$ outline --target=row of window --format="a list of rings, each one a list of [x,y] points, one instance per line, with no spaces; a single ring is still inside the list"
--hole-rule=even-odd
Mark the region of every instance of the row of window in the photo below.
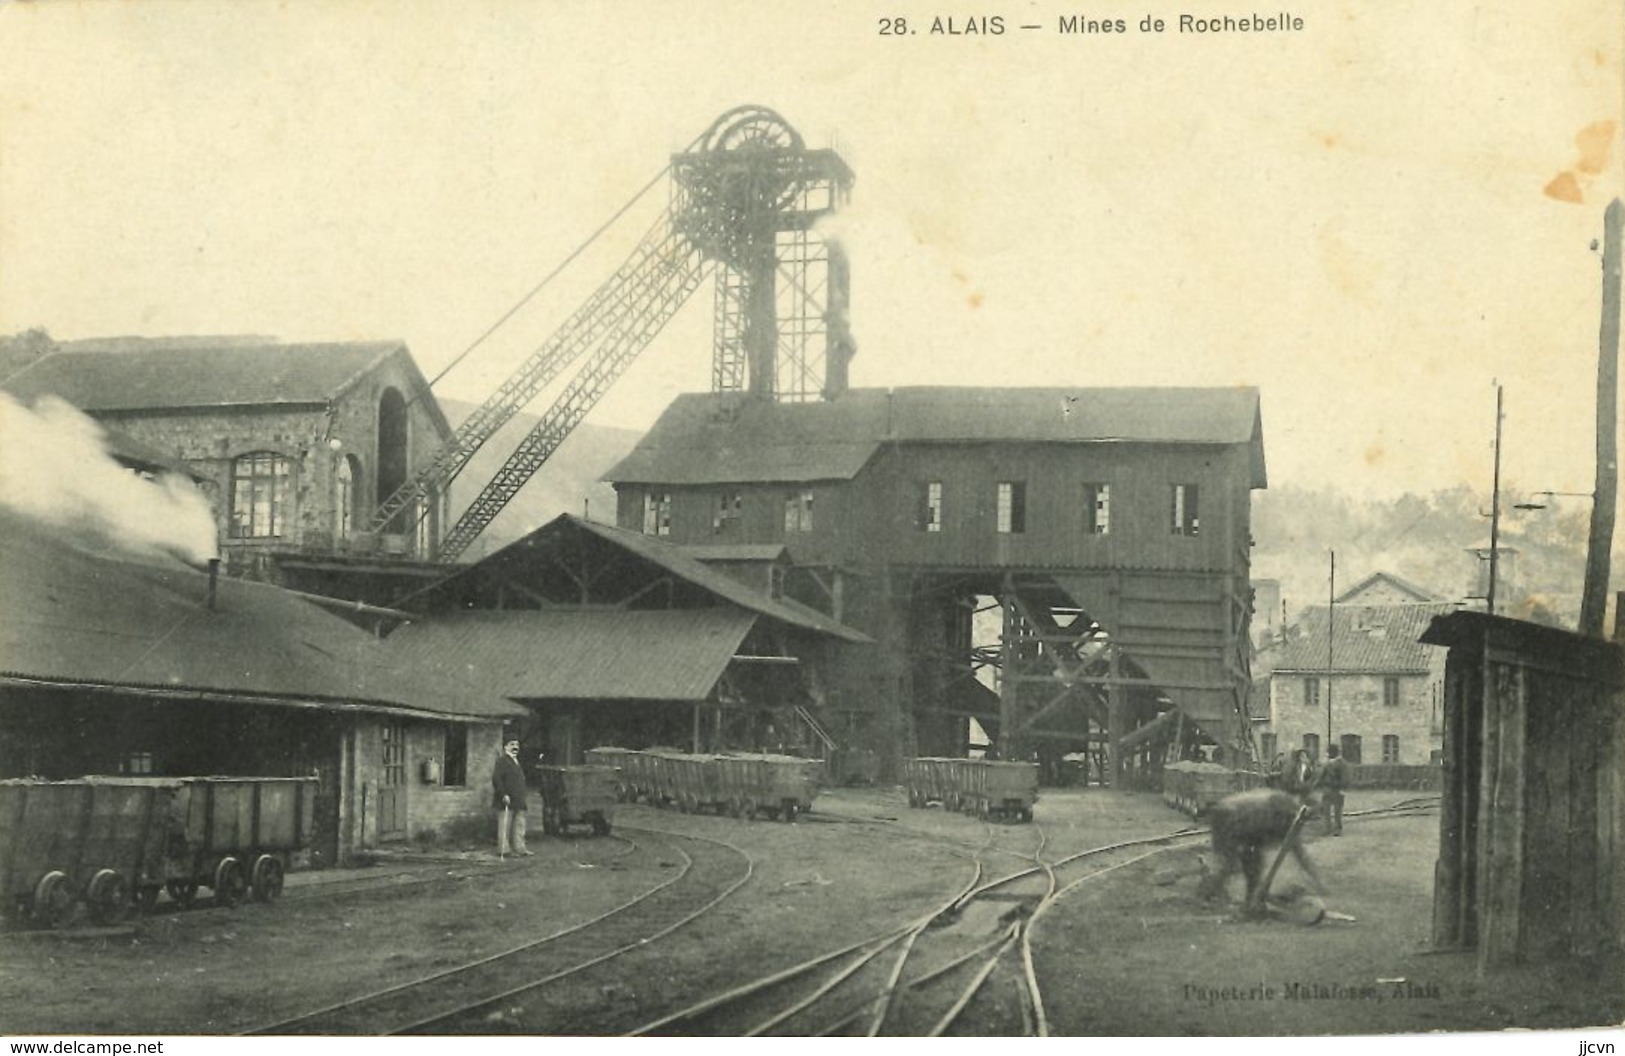
[[[1025,481],[1001,481],[996,484],[995,501],[996,530],[1000,534],[1024,534],[1027,529],[1027,489]],[[1172,535],[1195,537],[1199,534],[1199,486],[1191,482],[1170,485],[1168,524]],[[1111,485],[1107,483],[1084,483],[1081,496],[1081,530],[1087,534],[1106,535],[1111,533]],[[927,533],[941,533],[944,523],[944,485],[942,481],[919,482],[916,527]],[[643,533],[667,537],[671,526],[671,494],[666,492],[647,492],[644,497]],[[784,495],[784,530],[788,533],[813,531],[813,492],[797,491]],[[728,534],[742,517],[744,492],[729,489],[716,495],[711,526],[715,534]]]
[[[1303,681],[1303,703],[1309,707],[1318,707],[1321,703],[1321,679],[1317,677],[1306,677]],[[1397,677],[1383,677],[1383,704],[1387,707],[1398,707],[1400,703],[1400,686],[1401,680]]]
[[[271,452],[260,451],[242,455],[233,461],[231,477],[229,536],[235,539],[262,539],[282,537],[287,534],[294,508],[291,485],[293,473],[292,458]],[[355,527],[357,465],[353,457],[345,456],[336,464],[334,487],[334,529],[337,539],[349,539]],[[415,515],[419,553],[426,553],[428,546],[429,518]]]
[[[810,490],[785,494],[783,501],[783,525],[786,533],[809,532],[813,530],[814,495]],[[662,492],[645,493],[642,523],[642,534],[669,537],[671,528],[671,494]],[[716,496],[712,519],[712,531],[717,534],[731,534],[742,516],[743,504],[743,492],[727,491]]]
[[[1024,534],[1027,528],[1027,489],[1025,481],[1002,481],[997,483],[995,499],[996,530],[1001,534]],[[1082,485],[1079,505],[1081,530],[1086,534],[1107,535],[1112,531],[1111,484],[1103,482],[1087,482]],[[1192,482],[1169,485],[1168,524],[1171,535],[1195,537],[1199,534],[1199,486]],[[928,533],[940,532],[944,523],[944,494],[942,481],[921,482],[919,493],[917,527]]]
[[[1355,734],[1345,734],[1340,737],[1339,746],[1342,757],[1352,764],[1362,763],[1362,738]],[[1383,734],[1381,738],[1381,762],[1385,764],[1398,764],[1400,760],[1400,737],[1394,734]],[[1278,751],[1277,734],[1264,732],[1260,737],[1260,753],[1265,760],[1273,760]],[[1321,751],[1321,736],[1315,733],[1306,733],[1302,739],[1302,749],[1309,758],[1319,760]]]

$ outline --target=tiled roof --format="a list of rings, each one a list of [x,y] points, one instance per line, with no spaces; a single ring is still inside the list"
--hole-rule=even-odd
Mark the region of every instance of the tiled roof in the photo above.
[[[746,481],[794,482],[849,479],[857,474],[883,443],[965,443],[999,441],[1043,443],[1167,443],[1248,445],[1252,448],[1254,487],[1265,484],[1258,392],[1251,388],[917,388],[848,390],[833,400],[809,403],[783,403],[724,394],[679,395],[629,456],[607,473],[604,479],[620,483],[692,485]]]
[[[735,607],[692,610],[656,610],[566,609],[464,612],[403,626],[385,642],[397,655],[424,663],[492,694],[515,699],[564,699],[698,701],[706,699],[758,616]]]
[[[297,344],[246,344],[231,342],[210,346],[187,343],[171,348],[154,339],[124,351],[57,351],[6,379],[5,388],[25,398],[52,392],[87,413],[181,408],[326,403],[392,353],[406,350],[400,341]]]
[[[1416,673],[1429,671],[1429,648],[1418,641],[1434,617],[1456,611],[1457,605],[1446,603],[1420,603],[1416,604],[1336,606],[1331,639],[1330,669],[1336,672],[1382,673]],[[1280,648],[1274,664],[1274,673],[1328,670],[1328,642],[1327,607],[1304,608]]]
[[[514,705],[385,650],[381,642],[339,618],[274,586],[221,577],[214,610],[207,608],[208,576],[169,558],[143,560],[67,539],[67,535],[5,510],[0,521],[0,678],[18,681],[128,689],[236,700],[418,713],[427,717],[504,718],[525,713]]]

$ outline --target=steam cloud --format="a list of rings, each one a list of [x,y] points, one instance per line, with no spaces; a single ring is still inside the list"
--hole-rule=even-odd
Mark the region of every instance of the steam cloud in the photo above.
[[[87,532],[134,553],[168,553],[199,565],[218,556],[217,528],[208,502],[189,480],[171,473],[150,481],[123,467],[109,455],[101,425],[57,397],[41,397],[31,409],[0,391],[0,503],[39,521],[73,531]]]

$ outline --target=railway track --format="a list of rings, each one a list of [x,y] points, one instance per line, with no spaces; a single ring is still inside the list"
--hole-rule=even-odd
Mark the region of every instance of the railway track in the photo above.
[[[597,988],[608,993],[628,978],[653,970],[650,947],[717,907],[751,879],[755,865],[747,853],[727,842],[699,836],[623,828],[619,831],[641,852],[673,860],[677,870],[662,882],[596,917],[466,964],[348,998],[325,1007],[258,1026],[244,1033],[254,1035],[370,1035],[472,1033],[569,1033],[573,1011],[581,1011],[580,992]],[[574,997],[556,1010],[546,1000],[549,989],[560,989],[567,981]]]
[[[888,930],[759,978],[635,1028],[629,1034],[789,1035],[870,1035],[937,1036],[955,1033],[1048,1036],[1048,1019],[1031,946],[1031,931],[1066,897],[1094,879],[1206,839],[1207,829],[1192,827],[1046,859],[1047,833],[1035,824],[1039,845],[1028,855],[1033,865],[983,882],[987,859],[1010,851],[993,847],[992,830],[976,856],[976,875],[960,893],[903,927]],[[1374,819],[1423,815],[1437,807],[1438,797],[1416,797],[1383,807],[1345,815]]]
[[[1068,894],[1092,880],[1206,837],[1206,829],[1187,828],[1057,856],[1049,852],[1049,835],[1039,824],[1016,829],[983,824],[983,841],[944,838],[969,864],[968,874],[953,894],[914,919],[742,984],[647,1023],[639,1012],[667,979],[661,940],[715,909],[752,878],[750,855],[725,841],[696,835],[628,829],[628,854],[658,854],[681,863],[675,875],[600,916],[488,957],[256,1028],[252,1034],[487,1034],[492,1033],[738,1035],[1048,1035],[1048,1020],[1030,943],[1031,930]],[[1410,817],[1437,807],[1437,797],[1417,797],[1376,809],[1347,813],[1348,818]],[[1033,833],[1037,843],[1029,852],[1001,846],[999,833]],[[1031,864],[997,873],[995,863],[1012,855]]]

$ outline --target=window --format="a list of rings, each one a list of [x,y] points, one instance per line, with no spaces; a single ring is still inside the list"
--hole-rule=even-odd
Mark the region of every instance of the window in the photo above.
[[[447,724],[444,728],[444,747],[442,771],[442,784],[446,786],[466,786],[468,782],[468,747],[467,727],[459,724]]]
[[[233,464],[231,534],[235,538],[272,538],[282,536],[289,511],[291,463],[289,459],[271,452],[255,452],[238,457]]]
[[[1384,677],[1383,682],[1383,704],[1387,707],[1398,707],[1400,703],[1400,679],[1396,677]]]
[[[1110,534],[1110,485],[1103,483],[1087,483],[1083,485],[1084,527],[1085,533],[1100,535]]]
[[[1199,490],[1197,484],[1174,484],[1171,490],[1171,530],[1174,535],[1196,537],[1199,532]]]
[[[1260,734],[1260,757],[1266,763],[1274,759],[1277,752],[1277,736],[1273,731]]]
[[[731,534],[736,532],[742,513],[742,493],[738,491],[724,491],[717,496],[715,508],[713,512],[713,533],[718,534]]]
[[[943,497],[943,486],[941,481],[922,482],[919,489],[918,506],[916,522],[919,529],[929,533],[940,533],[942,529]]]
[[[1314,760],[1318,760],[1320,753],[1320,738],[1318,734],[1312,733],[1304,734],[1302,743],[1303,749],[1310,759]]]
[[[669,537],[671,524],[671,501],[669,493],[651,492],[645,494],[643,522],[643,534]]]
[[[342,540],[349,538],[353,528],[353,514],[355,503],[355,459],[351,456],[345,456],[339,460],[335,470],[334,510],[334,523],[335,539]]]
[[[786,533],[801,532],[810,532],[813,528],[813,494],[810,490],[788,494],[785,499],[785,514],[784,523]]]
[[[1352,734],[1343,734],[1340,739],[1341,754],[1348,763],[1356,765],[1361,764],[1362,746],[1361,736]]]
[[[1016,481],[1012,482],[1000,482],[997,487],[997,530],[999,534],[1022,534],[1025,530],[1025,482]]]
[[[1320,679],[1311,677],[1303,679],[1303,702],[1306,707],[1318,707],[1320,703]]]
[[[127,775],[150,775],[154,773],[154,754],[150,751],[135,751],[125,755],[120,764],[120,773]]]
[[[1400,762],[1399,747],[1399,739],[1397,735],[1388,734],[1381,737],[1381,761],[1386,764],[1396,764]]]

